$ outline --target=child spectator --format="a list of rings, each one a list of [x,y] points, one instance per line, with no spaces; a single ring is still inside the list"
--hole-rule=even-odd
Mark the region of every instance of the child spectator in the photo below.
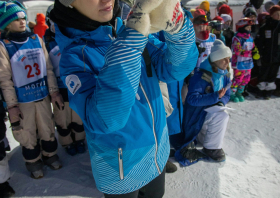
[[[200,69],[196,71],[194,75],[189,82],[189,89],[184,108],[183,125],[185,137],[185,144],[175,154],[176,159],[183,165],[190,165],[205,157],[205,156],[195,149],[193,141],[196,139],[204,146],[203,151],[207,156],[216,161],[220,162],[225,160],[225,154],[222,148],[223,139],[226,131],[229,115],[224,111],[220,111],[208,113],[204,110],[213,106],[223,106],[227,104],[230,98],[230,89],[226,89],[230,82],[230,78],[228,73],[230,58],[232,55],[231,50],[223,44],[223,42],[219,40],[215,40],[215,41],[208,59],[201,63]]]
[[[42,38],[43,38],[43,35],[44,37],[46,31],[49,27],[46,25],[45,20],[45,15],[41,13],[38,13],[36,17],[36,25],[34,27],[34,32],[36,35],[37,33],[39,37]]]
[[[232,43],[232,39],[234,35],[234,33],[231,27],[232,27],[232,17],[230,15],[226,14],[221,14],[221,18],[224,20],[223,29],[223,35],[225,38],[225,40],[226,46],[231,48]]]
[[[218,39],[224,42],[225,45],[225,36],[224,38],[222,29],[224,21],[223,20],[220,16],[216,16],[213,20],[209,22],[209,26],[211,27],[211,33],[215,34],[216,35],[216,39]]]
[[[216,36],[209,31],[208,26],[208,21],[206,16],[204,10],[200,9],[197,9],[194,13],[194,17],[193,21],[196,38],[196,40],[199,44],[200,49],[201,48],[205,48],[205,51],[201,53],[198,59],[196,68],[199,68],[201,62],[203,62],[208,56],[210,54],[211,48],[216,38]]]
[[[25,8],[19,2],[15,1],[11,3],[0,1],[1,12],[0,13],[0,29],[5,30],[6,36],[0,43],[0,82],[4,97],[7,104],[12,131],[15,139],[19,142],[22,147],[22,152],[26,165],[27,170],[31,172],[31,177],[37,179],[43,177],[43,163],[55,170],[60,169],[62,166],[58,159],[57,150],[57,141],[55,137],[55,130],[50,102],[50,94],[52,105],[58,105],[61,110],[63,106],[63,99],[59,92],[55,76],[53,72],[53,68],[43,41],[36,34],[26,31],[26,17]]]
[[[272,93],[276,88],[275,82],[277,75],[280,63],[280,50],[279,46],[280,40],[279,36],[280,32],[280,5],[274,5],[270,10],[270,17],[267,19],[265,24],[260,28],[259,32],[255,41],[260,53],[261,57],[261,66],[259,76],[258,78],[259,82],[258,86],[259,92],[258,97],[264,97],[265,99],[269,99]]]
[[[244,92],[245,86],[249,83],[251,76],[251,69],[253,68],[254,64],[253,65],[252,51],[255,45],[254,44],[253,39],[250,35],[251,30],[251,26],[253,23],[251,19],[247,18],[241,18],[236,24],[236,29],[237,31],[236,36],[233,37],[232,50],[233,54],[232,59],[232,67],[234,70],[234,79],[233,79],[231,88],[232,88],[231,100],[234,102],[244,102],[244,98],[242,94]]]
[[[67,87],[63,83],[60,77],[59,62],[60,62],[61,54],[59,47],[55,40],[55,29],[54,24],[49,17],[50,13],[53,8],[52,4],[48,9],[46,14],[47,18],[47,24],[51,28],[47,30],[45,37],[46,49],[48,50],[51,61],[54,68],[54,73],[57,79],[57,82],[59,89],[64,101],[64,109],[60,109],[55,105],[53,106],[54,120],[57,128],[58,136],[59,143],[65,148],[68,154],[72,156],[78,153],[85,153],[85,142],[84,144],[85,137],[85,133],[82,121],[78,114],[69,107],[69,100],[68,96]]]

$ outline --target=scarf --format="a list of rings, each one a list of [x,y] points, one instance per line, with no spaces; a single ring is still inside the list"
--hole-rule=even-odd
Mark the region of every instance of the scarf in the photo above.
[[[92,20],[85,16],[79,12],[74,8],[66,7],[62,4],[61,4],[59,0],[55,0],[54,8],[53,9],[50,14],[50,19],[60,27],[68,27],[73,28],[84,31],[92,31],[96,30],[99,26],[103,26],[108,25],[114,27],[115,25],[115,20],[120,14],[121,10],[119,6],[118,0],[115,0],[115,3],[113,12],[113,16],[111,20],[112,21],[102,23],[97,21]]]
[[[4,38],[10,40],[18,42],[23,42],[27,40],[27,38],[31,36],[32,35],[34,35],[34,33],[27,31],[23,31],[25,32],[16,32],[14,33],[10,32],[7,34],[6,32],[3,34],[2,35],[3,40]]]

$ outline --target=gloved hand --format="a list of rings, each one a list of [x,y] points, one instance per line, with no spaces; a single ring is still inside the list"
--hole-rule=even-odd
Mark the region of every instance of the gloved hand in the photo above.
[[[181,4],[179,0],[163,0],[161,4],[153,10],[150,14],[150,20],[151,26],[150,33],[154,33],[158,32],[162,30],[169,33],[170,34],[174,34],[178,33],[181,29],[184,23],[184,13],[182,7],[181,9]]]
[[[255,46],[253,50],[252,49],[253,57],[254,60],[259,60],[260,59],[260,55],[257,47]]]
[[[126,26],[128,27],[136,30],[145,36],[147,36],[149,35],[150,25],[150,17],[149,15],[152,10],[159,6],[159,4],[164,0],[136,0],[134,5],[127,19],[127,23]]]
[[[64,101],[61,94],[58,92],[53,92],[55,93],[51,94],[51,101],[53,105],[57,105],[58,109],[60,110],[64,110]]]
[[[9,117],[11,125],[19,125],[20,123],[20,118],[23,119],[23,115],[19,107],[19,105],[14,105],[10,107],[8,107],[8,109]]]
[[[141,33],[145,36],[147,36],[151,33],[155,33],[162,30],[167,32],[171,34],[174,34],[180,31],[180,30],[183,25],[184,20],[184,16],[183,11],[180,5],[180,0],[136,0],[135,4],[130,13],[127,20],[127,27],[134,29]]]

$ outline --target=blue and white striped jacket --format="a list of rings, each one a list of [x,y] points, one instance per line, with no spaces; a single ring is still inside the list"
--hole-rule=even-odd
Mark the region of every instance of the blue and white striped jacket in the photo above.
[[[87,32],[69,28],[61,30],[56,26],[56,40],[62,52],[60,64],[60,75],[63,81],[68,88],[70,107],[79,114],[84,123],[91,160],[92,169],[97,188],[107,194],[125,194],[141,188],[160,174],[166,164],[169,154],[169,142],[164,107],[158,81],[170,82],[184,79],[195,67],[198,55],[195,43],[195,36],[192,24],[186,15],[185,23],[181,31],[175,35],[165,33],[166,43],[161,42],[151,35],[147,38],[135,30],[124,27],[121,19],[117,19],[117,31],[118,37],[112,41],[112,26],[101,26],[93,32]],[[146,67],[142,54],[146,46],[151,56],[153,77],[147,77]]]

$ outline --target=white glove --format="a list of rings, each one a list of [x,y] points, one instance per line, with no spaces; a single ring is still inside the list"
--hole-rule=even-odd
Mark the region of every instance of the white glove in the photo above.
[[[179,32],[181,29],[184,23],[184,13],[179,0],[163,0],[161,4],[150,13],[150,19],[151,27],[149,33],[154,33],[158,32],[162,30],[171,34],[175,34]]]
[[[134,29],[146,36],[152,33],[158,32],[162,30],[167,32],[171,34],[174,34],[180,31],[180,30],[183,25],[184,20],[184,16],[183,11],[180,5],[180,0],[136,0],[135,4],[127,20],[127,27]]]
[[[158,7],[163,0],[136,0],[134,5],[128,17],[126,26],[136,30],[146,36],[150,35],[149,34],[150,26],[150,18],[149,13],[157,7]]]

